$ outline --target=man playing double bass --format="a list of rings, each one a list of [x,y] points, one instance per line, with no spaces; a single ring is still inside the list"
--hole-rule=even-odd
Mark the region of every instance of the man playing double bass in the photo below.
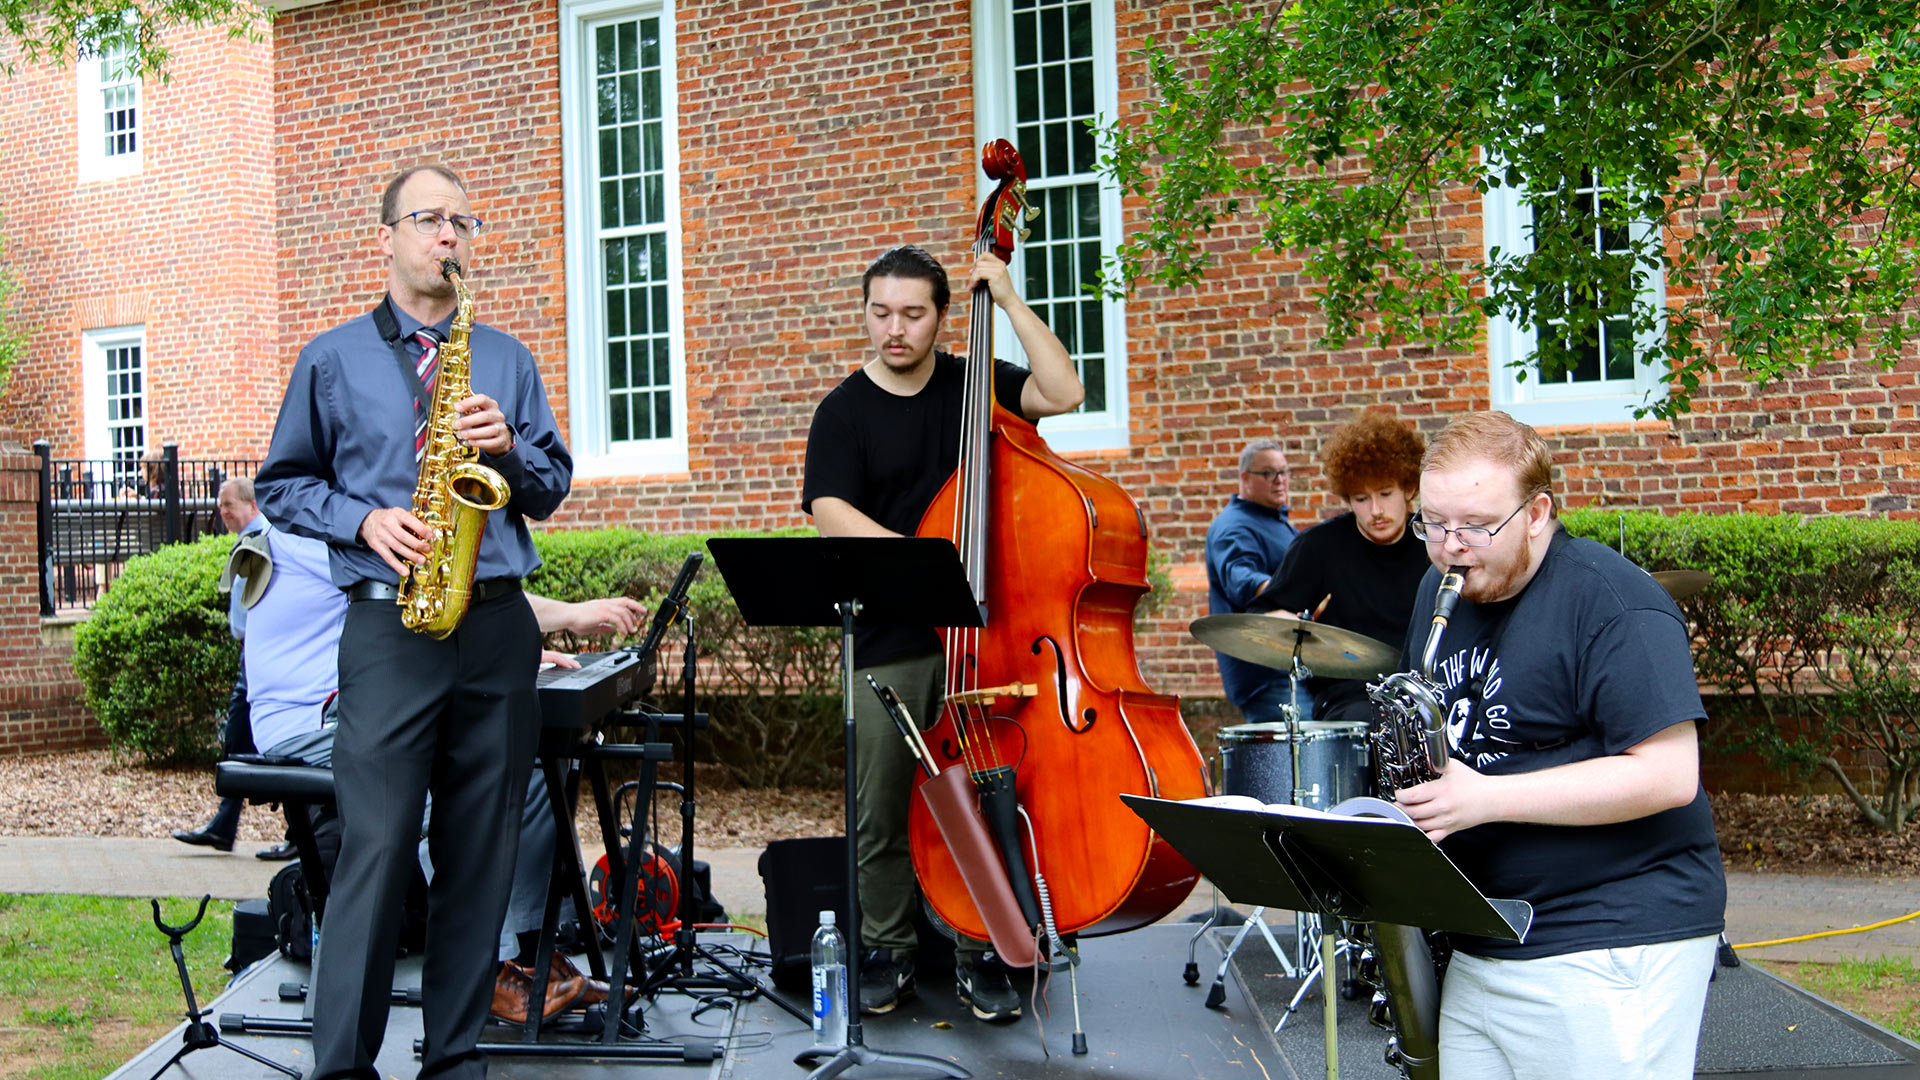
[[[865,323],[875,355],[822,399],[811,422],[801,504],[824,537],[913,535],[924,513],[958,465],[965,363],[935,347],[950,299],[947,272],[923,249],[901,245],[882,253],[862,276]],[[916,884],[909,856],[908,809],[915,764],[889,718],[872,694],[855,694],[857,857],[862,942],[871,951],[862,959],[860,993],[864,1013],[885,1014],[914,989]],[[1016,294],[1005,263],[991,253],[980,255],[967,280],[967,290],[983,284],[1007,316],[1031,364],[1030,372],[1003,360],[994,365],[994,393],[1001,406],[1033,421],[1077,408],[1085,393],[1068,352],[1042,320]],[[865,685],[864,674],[895,688],[915,720],[925,725],[938,713],[944,680],[940,641],[932,627],[855,627],[856,686]],[[1006,971],[982,943],[964,937],[957,943],[956,988],[960,999],[982,1020],[1011,1020],[1021,1011]]]

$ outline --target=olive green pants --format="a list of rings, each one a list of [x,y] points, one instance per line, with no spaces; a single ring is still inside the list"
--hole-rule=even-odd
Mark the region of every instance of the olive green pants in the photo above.
[[[940,653],[927,653],[856,670],[854,681],[856,739],[857,855],[862,944],[866,949],[889,948],[896,957],[912,958],[918,946],[914,915],[919,893],[909,853],[908,812],[917,765],[902,735],[865,679],[870,674],[876,683],[894,688],[914,721],[923,729],[935,721],[942,697],[944,662]],[[961,936],[956,945],[957,952],[978,954],[988,946]]]

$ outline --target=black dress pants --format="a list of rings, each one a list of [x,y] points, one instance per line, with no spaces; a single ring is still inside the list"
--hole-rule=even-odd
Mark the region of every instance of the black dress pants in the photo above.
[[[417,861],[417,844],[427,791],[435,800],[427,842],[436,869],[430,889],[422,1007],[425,1046],[419,1076],[480,1080],[487,1064],[474,1045],[490,1010],[497,965],[494,953],[512,878],[521,809],[537,744],[539,721],[535,683],[541,637],[523,593],[515,592],[474,604],[455,633],[441,641],[406,629],[392,600],[355,601],[348,607],[340,649],[339,724],[332,755],[343,837],[324,927],[315,982],[314,1080],[379,1078],[373,1066],[384,1036],[402,903]]]

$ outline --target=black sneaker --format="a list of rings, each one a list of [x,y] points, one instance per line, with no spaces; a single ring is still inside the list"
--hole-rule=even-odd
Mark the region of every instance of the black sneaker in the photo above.
[[[860,1000],[862,1015],[882,1015],[893,1011],[902,999],[913,996],[915,987],[913,961],[907,958],[896,958],[890,948],[883,947],[871,951],[861,965],[860,980]]]
[[[1017,1019],[1021,1014],[1020,998],[1012,987],[1006,966],[993,953],[989,952],[974,958],[966,954],[957,954],[955,970],[956,989],[959,1000],[970,1008],[974,1016],[982,1021],[999,1022]]]

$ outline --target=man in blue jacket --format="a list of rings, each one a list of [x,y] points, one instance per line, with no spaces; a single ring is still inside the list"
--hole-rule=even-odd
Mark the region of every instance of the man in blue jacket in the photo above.
[[[1244,613],[1269,586],[1297,532],[1288,519],[1287,496],[1290,476],[1282,445],[1274,439],[1252,441],[1240,454],[1239,490],[1210,525],[1204,546],[1209,589],[1209,614]],[[1249,722],[1272,722],[1283,718],[1282,707],[1292,700],[1291,679],[1283,672],[1216,653],[1226,695]],[[1307,719],[1311,701],[1301,696],[1302,721]]]

